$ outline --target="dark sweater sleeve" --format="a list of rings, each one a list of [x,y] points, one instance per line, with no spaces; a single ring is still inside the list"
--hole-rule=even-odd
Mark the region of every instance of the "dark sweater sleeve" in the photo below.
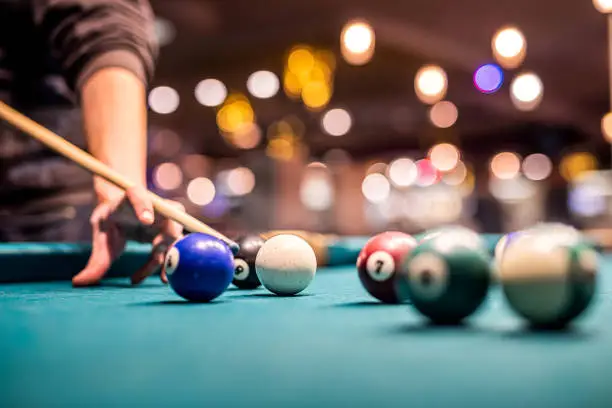
[[[41,33],[48,42],[53,57],[59,62],[68,86],[79,95],[81,88],[90,76],[100,69],[107,67],[122,67],[134,73],[147,85],[153,77],[158,51],[154,28],[154,15],[147,0],[35,0],[34,16]]]

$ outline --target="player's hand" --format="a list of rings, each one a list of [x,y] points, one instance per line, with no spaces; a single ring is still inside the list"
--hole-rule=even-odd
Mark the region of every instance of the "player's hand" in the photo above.
[[[152,203],[145,189],[140,187],[135,187],[118,196],[106,199],[100,199],[90,218],[92,229],[92,252],[85,268],[71,280],[74,286],[89,286],[98,284],[106,274],[113,263],[123,252],[128,238],[121,226],[113,217],[126,202],[130,204],[138,220],[144,226],[151,226],[156,225],[160,231],[152,240],[153,248],[148,260],[131,278],[132,284],[138,284],[152,274],[162,265],[167,248],[177,239],[182,236],[183,230],[181,225],[165,218],[156,220]],[[160,275],[162,282],[167,283],[167,278],[163,269]],[[185,210],[180,203],[173,203],[178,209]]]

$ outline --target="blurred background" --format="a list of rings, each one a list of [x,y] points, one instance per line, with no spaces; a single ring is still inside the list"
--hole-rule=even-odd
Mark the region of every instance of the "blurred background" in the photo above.
[[[150,188],[163,196],[183,202],[189,212],[222,231],[301,229],[337,234],[364,235],[395,228],[414,233],[442,224],[462,224],[483,232],[501,232],[522,228],[541,221],[566,222],[584,229],[612,227],[611,129],[610,107],[607,18],[602,13],[612,2],[604,0],[540,1],[349,0],[267,1],[258,3],[248,0],[151,0],[157,18],[156,33],[162,46],[156,77],[148,96],[150,112]]]

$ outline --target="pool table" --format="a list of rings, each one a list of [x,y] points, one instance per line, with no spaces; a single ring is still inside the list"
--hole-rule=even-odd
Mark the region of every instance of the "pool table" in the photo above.
[[[125,276],[145,258],[148,247],[134,244],[116,266],[112,277],[96,288],[74,289],[62,275],[75,272],[87,256],[87,248],[62,244],[0,244],[1,279],[7,283],[0,285],[0,407],[337,407],[612,407],[612,256],[602,255],[598,295],[589,312],[565,332],[531,332],[504,304],[498,287],[492,288],[485,304],[463,327],[431,327],[407,305],[382,305],[369,296],[360,285],[354,266],[348,262],[363,240],[355,239],[338,242],[330,259],[344,259],[320,268],[312,285],[299,297],[278,297],[260,289],[245,291],[232,288],[211,304],[191,304],[183,301],[153,276],[140,287],[131,287]]]

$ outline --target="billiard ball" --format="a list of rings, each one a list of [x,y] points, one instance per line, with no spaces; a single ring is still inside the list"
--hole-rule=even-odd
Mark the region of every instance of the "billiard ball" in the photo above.
[[[433,239],[420,243],[405,259],[396,278],[396,290],[409,298],[415,309],[435,324],[457,324],[477,311],[486,298],[491,282],[490,258],[487,253],[482,250],[477,242],[461,239],[457,240],[455,235],[443,233]]]
[[[535,328],[563,328],[586,311],[591,303],[595,293],[598,268],[598,254],[592,245],[579,234],[570,234],[560,235],[550,234],[546,229],[532,232],[508,246],[500,264],[499,271],[503,294],[510,308]]]
[[[229,287],[234,274],[234,262],[232,250],[222,241],[209,235],[201,233],[191,233],[174,242],[166,254],[163,267],[165,271],[170,285],[175,293],[187,300],[195,302],[209,302],[221,295]]]
[[[255,260],[260,248],[264,243],[264,239],[258,235],[246,235],[236,240],[240,248],[234,257],[234,271],[233,284],[240,289],[254,289],[260,286],[261,284],[257,276],[255,265]]]
[[[287,234],[281,234],[272,237],[264,242],[256,256],[255,265],[257,276],[264,287],[272,293],[282,296],[296,295],[306,289],[314,279],[317,267],[317,260],[313,249],[305,240],[295,235]]]
[[[396,272],[402,260],[417,244],[416,240],[410,235],[401,232],[393,231],[378,234],[368,240],[360,252],[356,264],[359,279],[362,285],[370,295],[384,303],[395,304],[404,302],[408,299],[399,296],[395,289],[394,281]]]

